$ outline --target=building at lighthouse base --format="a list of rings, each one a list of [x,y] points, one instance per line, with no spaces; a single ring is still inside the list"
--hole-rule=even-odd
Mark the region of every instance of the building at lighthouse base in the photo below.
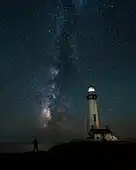
[[[118,141],[117,137],[114,135],[110,129],[109,130],[107,126],[105,129],[97,129],[92,127],[89,132],[88,135],[90,135],[86,138],[94,141]]]

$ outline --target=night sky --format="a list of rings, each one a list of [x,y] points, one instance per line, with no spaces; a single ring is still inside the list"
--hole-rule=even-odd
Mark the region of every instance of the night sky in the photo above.
[[[85,117],[88,111],[88,104],[86,98],[88,85],[95,85],[98,96],[98,104],[101,126],[108,124],[117,135],[123,138],[130,137],[136,137],[135,129],[136,127],[136,92],[135,88],[136,82],[135,70],[136,66],[136,13],[135,8],[136,2],[125,0],[124,1],[118,0],[50,0],[41,1],[27,0],[2,0],[0,3],[0,141],[24,141],[22,140],[30,141],[34,135],[38,136],[39,140],[49,143],[53,143],[67,139],[71,139],[74,137],[83,137],[85,129]]]

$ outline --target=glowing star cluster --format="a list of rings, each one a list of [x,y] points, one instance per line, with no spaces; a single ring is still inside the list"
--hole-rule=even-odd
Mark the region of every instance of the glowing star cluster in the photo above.
[[[50,120],[51,122],[52,116],[52,110],[55,106],[55,104],[57,97],[59,94],[59,86],[58,88],[55,82],[54,83],[54,78],[58,75],[58,71],[52,68],[50,69],[52,70],[51,74],[52,72],[51,76],[51,80],[52,80],[51,84],[49,84],[45,90],[45,99],[43,99],[42,104],[42,110],[40,116],[40,121],[43,127],[47,127],[49,122]]]
[[[40,116],[40,119],[43,124],[44,127],[47,127],[48,125],[49,120],[50,121],[52,117],[51,114],[51,110],[49,106],[50,104],[50,102],[48,102],[44,105],[46,106],[44,107]]]
[[[50,73],[51,73],[52,80],[56,79],[55,78],[59,73],[59,69],[56,68],[52,66],[50,69]]]

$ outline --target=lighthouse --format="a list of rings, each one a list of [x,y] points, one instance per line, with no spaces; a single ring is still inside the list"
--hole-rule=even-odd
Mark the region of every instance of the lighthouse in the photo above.
[[[96,140],[101,141],[103,140],[108,141],[117,141],[118,139],[112,132],[108,127],[107,125],[106,128],[102,128],[102,130],[99,126],[99,119],[97,105],[97,96],[95,88],[92,86],[91,85],[88,89],[88,93],[87,98],[89,106],[89,110],[87,116],[87,134],[89,135],[89,139],[96,141]],[[88,137],[87,138],[88,140]]]
[[[99,119],[98,114],[97,103],[96,99],[97,101],[97,96],[95,88],[92,86],[91,85],[88,89],[88,93],[87,98],[89,106],[89,111],[87,117],[87,134],[93,126],[94,129],[99,129]]]

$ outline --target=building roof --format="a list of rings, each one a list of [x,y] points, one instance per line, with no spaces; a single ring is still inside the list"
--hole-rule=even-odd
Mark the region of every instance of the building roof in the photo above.
[[[101,134],[110,133],[111,135],[112,131],[109,129],[90,129],[89,133],[93,132],[91,133]]]

